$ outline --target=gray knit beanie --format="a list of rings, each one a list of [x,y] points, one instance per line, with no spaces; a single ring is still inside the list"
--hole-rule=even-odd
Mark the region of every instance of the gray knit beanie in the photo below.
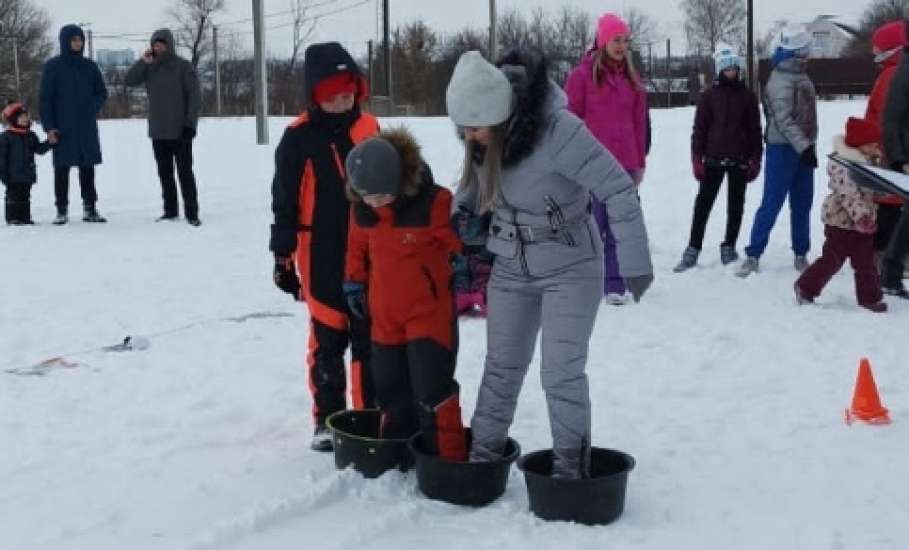
[[[400,155],[393,145],[384,139],[380,138],[371,138],[355,146],[348,155],[345,164],[350,184],[359,195],[370,195],[383,194],[398,195],[402,176],[402,163]]]
[[[515,99],[511,84],[503,72],[484,59],[479,51],[468,51],[461,56],[455,68],[447,89],[446,100],[449,117],[460,127],[487,127],[499,125],[510,117],[514,109]]]

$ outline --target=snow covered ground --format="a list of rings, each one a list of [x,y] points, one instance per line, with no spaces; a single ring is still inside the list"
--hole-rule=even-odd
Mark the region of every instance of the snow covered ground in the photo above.
[[[794,278],[785,210],[757,275],[743,282],[718,261],[726,198],[718,200],[699,269],[678,276],[670,271],[686,243],[696,185],[689,174],[688,143],[693,110],[654,111],[654,147],[642,194],[654,254],[657,282],[640,305],[601,308],[588,367],[594,397],[594,444],[625,450],[636,457],[624,518],[611,526],[596,528],[541,522],[529,513],[522,477],[514,470],[505,496],[485,509],[465,509],[427,500],[415,490],[415,476],[392,473],[372,482],[334,468],[332,457],[308,451],[310,401],[303,369],[307,326],[306,310],[273,287],[267,246],[273,147],[255,147],[253,120],[204,120],[195,146],[204,226],[153,222],[160,208],[158,183],[143,120],[102,123],[105,164],[98,171],[101,210],[110,224],[51,226],[53,191],[49,158],[40,160],[40,181],[34,193],[36,228],[0,227],[0,370],[23,368],[61,354],[78,368],[49,370],[46,376],[18,376],[0,372],[0,549],[11,550],[406,549],[602,548],[687,550],[709,548],[898,549],[909,541],[909,393],[905,341],[909,304],[890,300],[891,313],[877,316],[856,308],[848,267],[832,282],[816,307],[795,307],[791,289]],[[844,426],[843,418],[861,356],[871,357],[882,396],[895,421],[890,427]],[[406,120],[418,136],[439,180],[454,181],[462,155],[449,122],[443,119]],[[546,410],[535,367],[524,389],[512,434],[528,451],[549,446]],[[486,348],[483,321],[463,321],[459,374],[467,419],[472,412]],[[862,113],[860,102],[821,104],[822,156],[848,115]],[[99,351],[129,335],[148,337],[149,349],[122,354]],[[827,187],[819,172],[813,221],[814,255],[823,241],[818,209]],[[762,188],[752,183],[740,247],[745,244]],[[272,120],[273,144],[287,120]]]

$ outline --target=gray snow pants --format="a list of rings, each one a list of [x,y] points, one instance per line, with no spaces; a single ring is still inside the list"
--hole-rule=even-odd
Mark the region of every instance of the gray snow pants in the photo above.
[[[542,327],[542,345],[541,381],[546,396],[555,457],[553,476],[575,478],[589,475],[589,457],[591,417],[588,381],[585,371],[588,355],[588,346],[602,294],[603,268],[602,256],[598,256],[572,266],[552,277],[533,278],[509,272],[496,262],[488,287],[487,352],[485,368],[471,425],[473,438],[470,454],[470,461],[491,461],[502,456],[522,385],[534,352],[537,335]]]

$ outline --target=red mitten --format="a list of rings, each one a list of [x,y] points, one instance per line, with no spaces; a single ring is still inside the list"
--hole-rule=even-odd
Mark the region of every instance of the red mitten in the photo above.
[[[750,183],[756,179],[760,173],[762,164],[760,155],[749,160],[748,165],[746,169],[746,182]]]
[[[875,221],[874,216],[870,215],[865,215],[856,222],[856,230],[864,234],[872,234],[876,233],[878,227]]]
[[[706,169],[703,158],[704,157],[694,154],[692,156],[692,166],[693,174],[695,178],[698,182],[703,183],[706,179]]]

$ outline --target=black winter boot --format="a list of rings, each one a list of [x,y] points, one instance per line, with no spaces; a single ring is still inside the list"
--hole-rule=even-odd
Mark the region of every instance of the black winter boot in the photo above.
[[[56,216],[52,223],[55,225],[65,225],[68,221],[67,208],[58,208]]]
[[[108,221],[99,214],[94,204],[84,204],[84,210],[83,221],[90,223],[105,223]]]
[[[5,220],[7,225],[14,225],[16,221],[15,208],[15,203],[14,203],[6,199],[5,204]]]
[[[26,200],[27,201],[22,201],[19,205],[19,214],[20,223],[24,225],[34,225],[35,223],[32,218],[31,215],[30,201]]]

